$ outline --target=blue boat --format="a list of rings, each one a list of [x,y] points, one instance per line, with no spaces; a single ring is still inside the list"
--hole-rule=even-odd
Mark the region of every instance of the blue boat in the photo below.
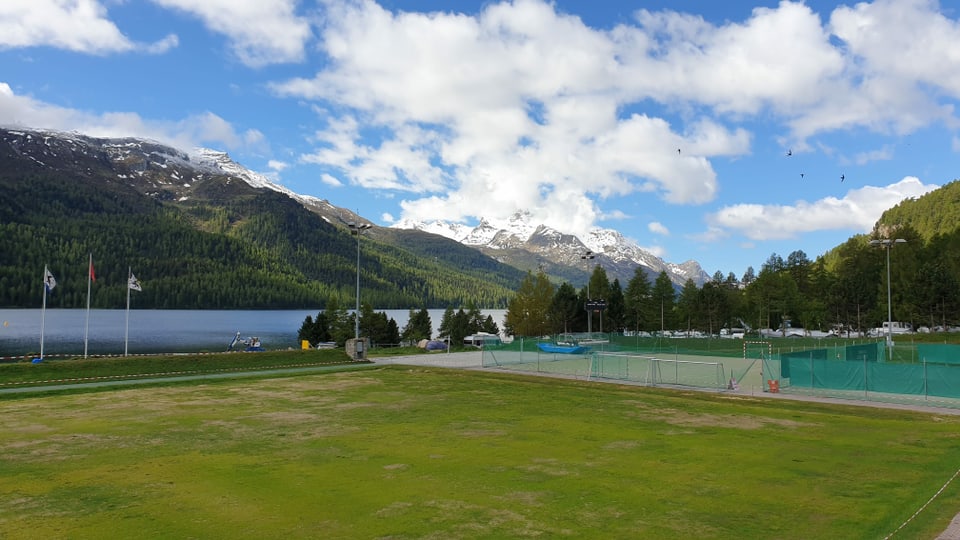
[[[537,345],[540,350],[547,353],[570,354],[581,354],[589,351],[589,347],[583,346],[576,344],[543,343],[542,343],[538,343]]]

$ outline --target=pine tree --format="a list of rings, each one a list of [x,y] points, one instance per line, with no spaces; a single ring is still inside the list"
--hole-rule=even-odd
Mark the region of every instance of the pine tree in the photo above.
[[[551,326],[549,317],[551,302],[553,298],[553,287],[544,272],[540,270],[535,278],[532,273],[528,272],[517,293],[507,306],[506,323],[508,329],[513,335],[530,336],[541,336],[549,334]]]

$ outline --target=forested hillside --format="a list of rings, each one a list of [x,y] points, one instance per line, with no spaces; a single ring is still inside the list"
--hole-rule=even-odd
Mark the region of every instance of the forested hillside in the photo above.
[[[133,306],[140,308],[228,309],[239,308],[322,308],[331,296],[351,306],[356,292],[357,240],[345,226],[332,224],[283,193],[254,187],[224,176],[206,175],[192,181],[189,197],[174,198],[164,191],[155,191],[135,174],[150,167],[141,163],[135,171],[124,171],[102,154],[53,152],[40,160],[21,145],[0,147],[0,307],[39,307],[42,300],[42,272],[47,264],[59,283],[47,300],[48,307],[76,308],[86,305],[88,255],[92,253],[96,277],[90,299],[94,308],[122,308],[125,304],[128,267],[141,280],[143,291],[134,293]],[[431,253],[409,249],[419,243],[415,239],[392,245],[394,235],[375,227],[361,236],[361,300],[379,309],[475,305],[503,307],[523,276],[520,272],[474,252],[468,255],[458,243],[426,234]]]
[[[939,236],[952,234],[960,228],[960,182],[954,181],[943,186],[932,193],[917,199],[909,199],[884,212],[878,223],[886,227],[895,227],[900,224],[909,225],[925,241],[929,241]]]

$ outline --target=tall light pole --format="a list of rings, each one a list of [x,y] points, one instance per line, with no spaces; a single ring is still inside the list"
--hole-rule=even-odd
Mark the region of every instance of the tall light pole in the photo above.
[[[359,327],[360,305],[360,239],[361,233],[365,230],[369,229],[373,226],[368,223],[358,224],[352,221],[347,223],[352,235],[356,235],[357,239],[356,281],[356,300],[355,323],[355,339],[359,339]]]
[[[589,263],[587,263],[588,274],[587,287],[587,303],[589,304],[591,300],[590,287],[590,283],[592,275],[589,270]],[[592,332],[592,307],[585,306],[588,316],[588,334]],[[594,252],[587,250],[580,258],[585,261],[593,260],[595,256]]]
[[[897,238],[899,239],[883,239],[871,240],[869,244],[876,247],[883,247],[886,251],[887,290],[888,301],[887,303],[888,311],[888,320],[886,340],[888,351],[888,362],[892,357],[892,313],[890,259],[890,250],[896,244],[906,243],[906,240]]]
[[[660,295],[661,305],[661,331],[660,335],[662,336],[664,332],[664,296],[662,292],[662,290]]]

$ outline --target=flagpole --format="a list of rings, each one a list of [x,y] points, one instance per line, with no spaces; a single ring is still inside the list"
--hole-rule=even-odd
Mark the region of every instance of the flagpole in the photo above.
[[[44,355],[44,339],[45,317],[45,312],[47,292],[47,285],[45,280],[43,287],[43,296],[42,307],[41,324],[40,351],[39,358],[42,362]],[[44,276],[46,276],[49,272],[47,267],[45,266]]]
[[[132,276],[132,268],[128,266],[128,273],[126,301],[126,314],[125,331],[124,352],[124,356],[128,356],[128,347],[129,325],[130,292],[130,279]]]
[[[92,253],[89,255],[88,274],[88,286],[87,290],[86,313],[85,325],[84,342],[84,358],[86,359],[88,355],[88,343],[89,325],[90,305],[91,285],[93,272]]]

